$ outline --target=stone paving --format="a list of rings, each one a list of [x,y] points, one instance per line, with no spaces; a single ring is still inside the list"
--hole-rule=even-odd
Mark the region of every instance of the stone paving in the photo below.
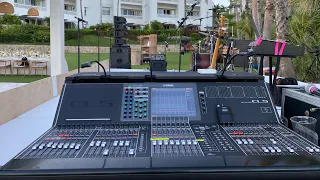
[[[24,85],[28,83],[5,83],[1,82],[0,85],[0,93],[5,91],[9,91],[8,90],[16,88]]]

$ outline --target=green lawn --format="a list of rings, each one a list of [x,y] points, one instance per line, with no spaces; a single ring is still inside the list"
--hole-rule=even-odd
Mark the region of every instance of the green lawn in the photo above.
[[[0,75],[0,82],[10,82],[23,83],[27,83],[39,80],[46,77],[47,76],[38,76],[30,75],[32,76],[27,75],[25,76],[21,75],[17,75],[9,76],[11,75],[3,76],[5,75]],[[178,70],[179,58],[179,54],[176,52],[168,52],[167,55],[168,69],[174,69]],[[65,53],[65,55],[68,65],[69,71],[76,69],[77,69],[78,54],[76,53]],[[96,60],[98,59],[98,55],[93,53],[81,53],[80,56],[81,63],[91,60]],[[182,55],[181,68],[183,70],[188,70],[190,65],[189,63],[190,57],[190,53],[186,53],[185,55]],[[109,54],[107,53],[101,53],[100,56],[100,61],[104,60],[109,59]],[[132,67],[132,68],[137,69],[142,69],[149,68],[149,64],[143,64],[145,65],[133,66]]]

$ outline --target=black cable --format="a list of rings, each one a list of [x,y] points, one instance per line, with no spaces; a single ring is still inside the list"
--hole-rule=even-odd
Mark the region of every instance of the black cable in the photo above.
[[[106,71],[103,65],[99,62],[95,60],[94,61],[90,61],[92,62],[90,63],[95,62],[103,69],[105,78],[105,83],[107,83],[107,76]]]

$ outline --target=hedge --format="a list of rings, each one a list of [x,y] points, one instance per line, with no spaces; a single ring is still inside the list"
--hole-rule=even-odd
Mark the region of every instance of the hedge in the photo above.
[[[0,43],[13,43],[15,42],[22,43],[49,42],[50,42],[50,27],[46,26],[31,25],[27,24],[20,25],[0,26]],[[168,37],[173,36],[178,36],[180,33],[175,30],[163,30],[161,31],[157,30],[153,30],[147,29],[149,30],[128,30],[127,35],[128,40],[138,40],[138,36],[143,35],[154,34],[158,34],[158,42],[162,42],[166,41]],[[65,40],[77,39],[78,35],[77,29],[66,29],[65,32]],[[87,29],[81,29],[81,35],[95,35],[98,33],[94,31],[94,27]],[[109,25],[105,25],[107,26],[102,29],[104,36],[108,36],[113,33],[113,30],[109,30]],[[187,31],[183,34],[190,34],[195,31]]]

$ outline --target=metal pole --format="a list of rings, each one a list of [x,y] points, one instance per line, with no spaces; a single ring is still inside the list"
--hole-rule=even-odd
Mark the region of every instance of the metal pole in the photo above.
[[[179,47],[180,45],[179,50],[179,73],[181,70],[181,54],[182,56],[181,51],[182,39],[182,35],[181,30],[180,28],[180,40]]]
[[[98,61],[100,64],[100,36],[99,29],[97,30],[98,34]],[[98,65],[98,72],[100,72],[100,69]]]
[[[80,73],[80,22],[78,19],[78,73]]]

